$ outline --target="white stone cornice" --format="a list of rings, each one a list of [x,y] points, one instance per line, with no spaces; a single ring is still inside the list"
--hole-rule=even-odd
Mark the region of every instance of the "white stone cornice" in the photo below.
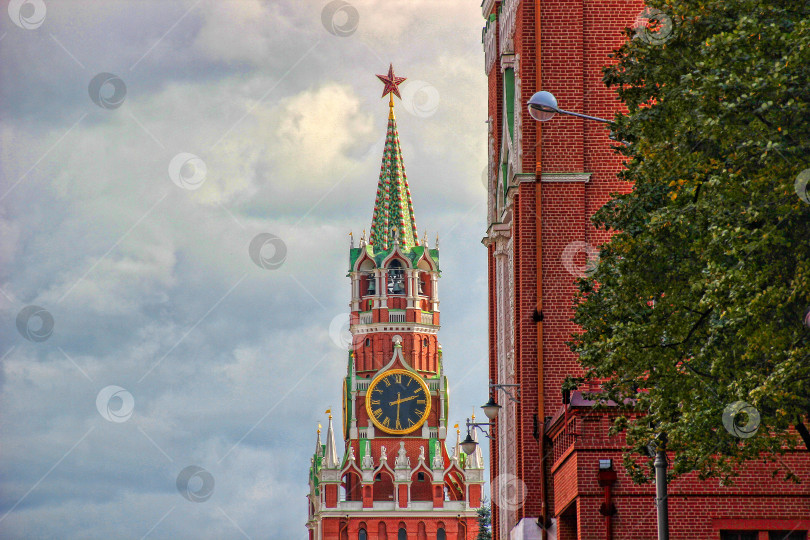
[[[500,69],[502,73],[509,68],[514,68],[515,54],[511,52],[507,53],[503,53],[500,58]]]
[[[541,182],[577,182],[588,183],[592,173],[581,172],[577,173],[541,173]]]
[[[381,332],[399,332],[414,333],[437,334],[439,327],[434,325],[424,325],[420,323],[387,323],[382,322],[378,323],[351,325],[350,331],[353,335],[370,334]]]

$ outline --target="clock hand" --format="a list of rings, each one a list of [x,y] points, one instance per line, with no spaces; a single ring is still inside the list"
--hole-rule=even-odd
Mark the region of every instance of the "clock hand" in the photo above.
[[[400,403],[402,402],[400,393],[398,393],[397,408],[397,416],[396,421],[398,425],[400,421],[400,419],[399,421],[400,411]]]
[[[399,399],[395,402],[391,402],[390,405],[398,404],[400,403],[414,399],[415,399],[419,396],[415,395],[413,396],[402,399]]]

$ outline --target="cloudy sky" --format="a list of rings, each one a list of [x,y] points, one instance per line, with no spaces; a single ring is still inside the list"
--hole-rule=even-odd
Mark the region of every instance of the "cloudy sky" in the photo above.
[[[346,275],[350,231],[358,235],[369,227],[387,119],[387,105],[376,77],[393,62],[397,75],[408,77],[397,111],[399,130],[420,233],[441,237],[441,337],[451,389],[451,416],[459,422],[486,399],[486,254],[480,243],[485,224],[486,83],[480,39],[482,20],[478,1],[303,0],[222,2],[217,0],[102,2],[10,1],[0,23],[0,435],[0,534],[6,538],[305,538],[307,470],[317,427],[326,408],[338,409],[347,353],[340,336],[350,292]],[[262,268],[249,257],[250,241],[263,232],[278,237],[286,248],[260,252],[271,268]],[[177,481],[192,476],[192,492],[207,488],[199,503],[179,494]]]

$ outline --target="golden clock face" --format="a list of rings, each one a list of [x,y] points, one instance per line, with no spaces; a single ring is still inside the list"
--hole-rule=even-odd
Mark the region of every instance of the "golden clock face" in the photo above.
[[[431,399],[428,387],[419,375],[406,370],[396,369],[385,372],[371,382],[366,395],[366,409],[370,418],[374,425],[385,432],[393,434],[404,434],[414,431],[422,425],[429,415],[431,403]]]

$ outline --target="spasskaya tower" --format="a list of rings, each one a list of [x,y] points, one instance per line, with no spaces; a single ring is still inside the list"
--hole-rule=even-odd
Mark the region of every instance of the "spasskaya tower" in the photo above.
[[[376,76],[385,84],[382,96],[389,96],[389,113],[386,139],[368,240],[363,233],[358,246],[350,246],[348,276],[351,282],[350,323],[352,342],[348,352],[347,375],[340,382],[343,388],[343,414],[340,434],[344,440],[343,457],[339,459],[331,413],[324,443],[319,432],[310,470],[307,525],[310,540],[462,540],[473,540],[477,534],[476,510],[481,504],[484,468],[480,448],[468,457],[461,450],[457,431],[454,451],[450,454],[445,447],[448,428],[448,382],[444,375],[442,351],[438,341],[439,313],[438,280],[440,276],[438,237],[433,247],[419,240],[412,202],[404,167],[394,111],[394,96],[401,97],[397,86],[406,79],[395,76],[391,66],[387,74]]]

